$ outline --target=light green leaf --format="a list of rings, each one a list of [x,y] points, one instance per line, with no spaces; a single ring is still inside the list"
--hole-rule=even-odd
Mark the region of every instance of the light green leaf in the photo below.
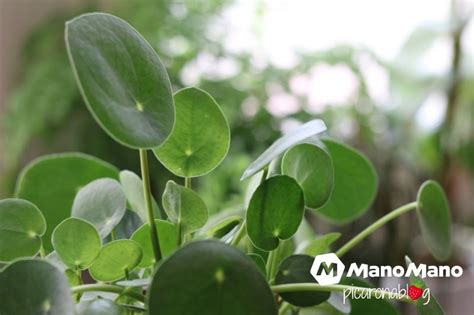
[[[244,172],[240,180],[242,180],[255,174],[267,166],[271,162],[285,152],[289,148],[295,145],[311,138],[326,131],[326,127],[323,121],[318,119],[315,119],[304,124],[278,139],[251,164]]]
[[[168,181],[165,190],[163,194],[162,203],[169,220],[174,223],[177,224],[183,234],[190,233],[195,231],[204,226],[208,218],[208,210],[206,205],[199,195],[192,190],[183,186],[179,185],[172,181]]]
[[[97,229],[102,239],[109,235],[112,230],[121,220],[125,213],[126,207],[126,200],[121,187],[118,181],[108,178],[102,178],[92,182],[80,189],[74,200],[71,213],[73,217],[81,218],[93,224]]]
[[[16,258],[23,257],[34,256],[39,252],[42,245],[42,237],[46,230],[46,224],[45,219],[40,210],[33,204],[25,200],[19,199],[5,199],[0,201],[0,262],[9,262]]]
[[[339,223],[343,223],[351,221],[357,218],[367,211],[376,196],[378,179],[374,167],[367,158],[357,151],[345,145],[330,139],[323,139],[323,142],[329,151],[333,161],[335,178],[333,191],[327,203],[317,210],[316,212],[333,221]]]
[[[15,195],[19,198],[28,200],[36,205],[42,212],[46,220],[47,228],[43,238],[43,245],[47,253],[52,252],[51,236],[52,232],[57,225],[65,219],[70,217],[71,209],[75,195],[85,185],[96,179],[106,177],[114,178],[118,179],[118,170],[110,164],[91,156],[79,153],[65,153],[59,154],[48,155],[35,160],[25,167],[18,179]]]
[[[192,87],[180,90],[174,94],[174,98],[176,109],[176,123],[171,135],[162,146],[154,150],[155,154],[162,164],[173,173],[182,177],[194,177],[201,176],[208,173],[220,164],[227,154],[230,143],[230,130],[226,119],[221,109],[214,99],[206,92],[200,89]]]
[[[155,222],[158,234],[161,253],[164,258],[172,254],[178,246],[178,231],[177,226],[167,221],[157,219]],[[150,266],[156,263],[151,241],[149,224],[143,224],[130,238],[136,242],[142,247],[143,257],[139,265],[139,266],[145,268]]]
[[[330,248],[330,245],[340,238],[341,234],[342,233],[332,232],[334,233],[330,233],[320,236],[313,240],[309,241],[305,244],[304,245],[304,251],[303,249],[304,254],[315,257],[315,256],[329,252]]]
[[[257,188],[251,199],[247,212],[247,229],[248,235],[255,246],[263,250],[270,251],[277,248],[280,240],[288,239],[295,234],[302,220],[304,212],[304,198],[302,190],[295,180],[285,175],[280,175],[269,178]]]
[[[135,212],[140,218],[143,222],[147,222],[148,216],[144,199],[143,186],[141,178],[133,172],[126,170],[120,172],[120,182],[127,200],[131,206],[131,210]],[[156,218],[160,218],[160,211],[158,205],[152,196],[152,201],[153,211]]]
[[[139,244],[132,240],[117,240],[106,244],[102,248],[97,258],[93,263],[89,270],[91,276],[96,280],[109,282],[118,280],[125,277],[127,272],[131,272],[136,267],[137,267],[142,259],[142,250]]]
[[[166,70],[156,53],[146,40],[131,26],[126,22],[112,15],[101,13],[91,13],[82,15],[66,23],[66,42],[69,58],[77,83],[88,108],[101,127],[113,138],[122,144],[132,148],[153,148],[159,146],[170,134],[174,124],[175,117],[171,86]]]
[[[74,315],[73,304],[70,292],[70,288],[66,276],[57,268],[52,264],[44,260],[32,259],[34,260],[19,260],[6,267],[0,274],[0,314],[10,315],[54,314],[69,315]]]
[[[304,193],[306,206],[309,208],[318,208],[324,205],[329,198],[334,186],[334,168],[330,154],[323,148],[314,144],[305,143],[294,146],[284,154],[282,162],[282,174],[292,177],[299,183]]]
[[[433,256],[437,259],[443,261],[447,260],[451,253],[452,244],[451,241],[451,218],[447,199],[441,186],[435,181],[430,180],[423,183],[419,190],[417,199],[418,205],[417,210],[417,214],[423,237],[424,240]]]
[[[87,221],[76,218],[70,218],[65,220],[56,227],[52,235],[52,241],[54,249],[64,264],[73,269],[80,269],[82,270],[88,268],[99,254],[101,247],[101,239],[95,227]]]
[[[313,257],[305,255],[292,255],[283,260],[279,267],[278,273],[276,274],[275,281],[275,285],[299,283],[318,283],[313,277],[310,272],[314,259]],[[293,305],[301,307],[308,307],[320,304],[328,300],[330,293],[328,292],[288,292],[280,294],[283,300]]]
[[[147,302],[150,315],[171,315],[194,314],[219,315],[228,314],[263,315],[277,315],[277,310],[273,295],[264,277],[252,261],[242,252],[221,242],[208,240],[190,243],[165,260],[155,274],[148,291]]]

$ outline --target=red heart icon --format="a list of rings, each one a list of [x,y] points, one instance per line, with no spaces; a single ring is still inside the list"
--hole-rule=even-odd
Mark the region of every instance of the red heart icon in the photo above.
[[[416,286],[412,285],[410,285],[408,289],[408,293],[409,297],[413,300],[416,300],[422,296],[423,290],[420,288]]]

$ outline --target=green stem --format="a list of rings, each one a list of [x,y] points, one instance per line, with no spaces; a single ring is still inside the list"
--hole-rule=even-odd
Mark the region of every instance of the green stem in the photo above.
[[[409,303],[414,303],[408,295],[397,294],[374,288],[367,288],[354,286],[344,285],[321,285],[313,283],[298,283],[294,284],[290,284],[276,285],[270,287],[274,293],[301,292],[308,292],[312,291],[321,292],[340,292],[342,293],[346,290],[352,290],[357,292],[355,293],[362,293],[369,298],[373,298],[377,292],[377,297],[380,297],[384,299],[392,299],[401,301]]]
[[[110,236],[111,234],[111,241],[117,240],[116,239],[116,233],[115,229],[116,228],[112,229]]]
[[[132,298],[143,303],[145,302],[145,297],[141,294],[135,291],[128,291],[126,287],[116,285],[108,284],[89,284],[85,285],[81,285],[72,287],[72,294],[80,294],[85,292],[98,291],[115,293]]]
[[[39,253],[41,258],[45,258],[46,256],[46,255],[43,245],[41,245]]]
[[[144,149],[140,149],[140,161],[142,177],[145,203],[148,216],[148,221],[150,228],[150,234],[151,240],[153,247],[154,255],[157,262],[161,260],[161,253],[157,231],[154,216],[152,204],[150,183],[148,162],[147,151]]]
[[[290,311],[291,306],[292,305],[286,302],[283,302],[279,310],[279,315],[285,315],[285,314],[289,309]]]
[[[392,211],[375,222],[362,231],[352,239],[348,242],[336,252],[336,255],[340,257],[347,253],[351,249],[354,247],[364,239],[371,234],[388,222],[411,210],[416,209],[417,205],[417,202],[411,202]]]
[[[191,189],[192,187],[192,178],[190,177],[185,177],[185,187]]]
[[[270,281],[271,281],[272,276],[276,258],[277,255],[276,255],[278,248],[276,250],[270,251],[268,256],[266,266],[267,276],[267,280]]]
[[[239,229],[236,233],[233,239],[230,244],[233,246],[237,246],[241,240],[244,236],[246,232],[246,219],[244,218],[242,223]],[[261,178],[260,185],[266,180],[268,173],[268,167],[266,167],[263,171],[262,177]]]

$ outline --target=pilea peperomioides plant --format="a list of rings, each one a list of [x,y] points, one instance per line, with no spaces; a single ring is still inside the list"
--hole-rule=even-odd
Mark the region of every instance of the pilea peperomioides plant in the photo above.
[[[433,296],[426,306],[421,299],[415,302],[402,295],[385,296],[381,299],[352,300],[352,306],[338,302],[339,294],[350,287],[371,297],[374,291],[369,284],[359,279],[343,278],[340,284],[323,286],[309,274],[314,256],[326,253],[340,236],[337,232],[318,236],[309,231],[304,214],[308,210],[336,223],[349,222],[361,216],[370,206],[376,193],[377,175],[371,163],[359,152],[324,135],[327,126],[320,120],[313,120],[278,139],[246,169],[241,179],[253,177],[249,182],[250,200],[244,206],[246,212],[209,220],[206,204],[191,186],[192,178],[207,174],[221,163],[229,150],[230,132],[226,118],[216,101],[206,92],[197,88],[185,88],[173,94],[166,70],[153,49],[137,31],[124,21],[108,14],[91,13],[76,18],[66,24],[66,43],[73,72],[86,104],[99,125],[112,137],[125,146],[138,150],[141,164],[141,177],[129,171],[121,171],[104,161],[79,153],[54,154],[31,162],[20,175],[14,199],[0,200],[0,260],[4,266],[0,274],[0,315],[68,314],[242,315],[312,314],[318,310],[334,314],[399,314],[396,306],[387,299],[416,304],[420,314],[444,314]],[[435,259],[444,260],[450,256],[450,214],[444,193],[436,182],[427,181],[420,188],[417,200],[394,210],[371,225],[334,253],[342,256],[387,222],[407,212],[416,211],[424,240]],[[148,149],[170,171],[183,179],[183,184],[169,181],[162,197],[163,213],[151,194],[148,165]]]

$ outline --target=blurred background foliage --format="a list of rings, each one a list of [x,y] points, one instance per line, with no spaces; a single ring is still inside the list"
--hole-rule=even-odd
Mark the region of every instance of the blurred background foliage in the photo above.
[[[9,97],[2,134],[5,144],[7,176],[3,178],[3,193],[10,196],[19,170],[34,157],[50,152],[79,151],[91,154],[111,162],[121,168],[138,172],[138,154],[115,143],[98,127],[83,105],[71,73],[64,46],[63,35],[64,21],[83,12],[100,10],[120,16],[137,28],[154,46],[168,69],[174,90],[189,85],[197,85],[211,93],[221,105],[232,128],[231,150],[225,161],[211,174],[195,181],[195,187],[202,194],[212,213],[241,210],[247,182],[239,182],[240,175],[250,161],[282,133],[303,122],[316,117],[324,119],[329,128],[328,134],[352,145],[365,153],[376,165],[380,183],[378,196],[371,211],[353,223],[343,227],[335,226],[311,214],[307,215],[318,234],[338,230],[345,233],[341,243],[370,222],[398,206],[413,200],[418,186],[425,178],[434,178],[440,181],[448,193],[456,226],[459,254],[455,255],[452,262],[470,265],[473,259],[466,261],[466,242],[465,231],[472,246],[474,219],[473,204],[474,184],[474,71],[472,54],[463,50],[462,40],[467,26],[471,23],[472,12],[453,2],[450,18],[443,25],[422,25],[411,34],[394,60],[388,62],[367,48],[355,45],[342,45],[318,52],[297,52],[297,61],[291,67],[282,67],[247,52],[229,51],[223,44],[227,35],[224,12],[234,1],[228,0],[173,2],[162,0],[141,0],[137,1],[90,1],[79,11],[55,16],[34,31],[25,44],[22,57],[21,80]],[[413,238],[411,218],[407,217],[391,223],[348,257],[368,263],[402,263],[404,254],[430,261],[426,252]],[[426,59],[426,55],[440,40],[449,44],[450,60],[447,72],[437,73],[426,71],[421,66]],[[171,175],[155,162],[152,171],[155,194],[159,195]],[[265,15],[265,4],[259,2],[252,18],[241,22],[253,24],[258,39],[259,22]]]

